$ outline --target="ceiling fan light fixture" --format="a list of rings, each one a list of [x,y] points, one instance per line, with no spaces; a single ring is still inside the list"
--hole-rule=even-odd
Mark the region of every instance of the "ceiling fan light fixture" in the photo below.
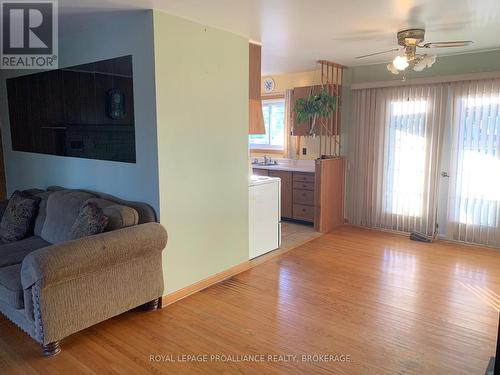
[[[436,57],[437,59],[436,55],[426,55],[427,57],[427,67],[429,67],[430,68],[436,61]]]
[[[420,61],[414,65],[413,68],[414,71],[419,72],[423,71],[426,67],[426,63],[422,61]]]
[[[434,55],[430,55],[427,54],[420,56],[418,60],[413,67],[413,70],[418,72],[422,71],[426,68],[430,68],[435,62],[436,60],[436,56]]]
[[[399,69],[398,71],[392,62],[388,64],[387,65],[387,70],[393,74],[399,74]]]
[[[402,56],[399,55],[395,57],[392,63],[392,64],[397,70],[402,71],[406,69],[409,65],[409,64],[407,56],[404,55]]]
[[[392,62],[388,64],[387,65],[387,70],[393,74],[399,74],[399,70],[397,70],[395,66],[394,66]]]
[[[419,72],[427,68],[432,67],[436,60],[436,56],[428,54],[420,54],[418,49],[457,47],[463,47],[470,46],[474,42],[465,40],[461,41],[425,42],[425,28],[412,28],[403,30],[397,32],[397,40],[400,47],[389,50],[362,55],[355,58],[363,58],[380,55],[386,53],[399,51],[397,56],[387,66],[388,71],[396,75],[408,69]]]

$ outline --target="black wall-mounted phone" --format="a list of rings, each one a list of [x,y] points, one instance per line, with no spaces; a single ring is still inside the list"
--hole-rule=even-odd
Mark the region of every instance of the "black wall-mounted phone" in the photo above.
[[[107,102],[106,104],[108,117],[115,120],[120,120],[126,117],[125,105],[125,96],[122,90],[118,89],[113,89],[108,91],[107,98]]]

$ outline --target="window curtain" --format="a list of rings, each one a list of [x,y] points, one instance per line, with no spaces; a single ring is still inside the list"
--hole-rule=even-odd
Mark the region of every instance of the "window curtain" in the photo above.
[[[346,212],[349,222],[355,225],[406,232],[418,231],[427,235],[433,235],[436,227],[436,216],[439,175],[439,164],[442,147],[442,138],[446,114],[447,86],[442,84],[355,90],[352,95],[351,126],[349,133],[348,166],[347,177]]]
[[[291,119],[293,114],[292,111],[292,90],[287,89],[284,96],[285,98],[285,119],[284,123],[285,133],[284,150],[283,157],[292,159],[295,158],[296,152],[296,148],[295,141],[291,135]]]
[[[451,239],[485,245],[500,247],[500,80],[455,82],[451,87],[451,115],[452,147],[450,169],[447,233],[447,237]]]

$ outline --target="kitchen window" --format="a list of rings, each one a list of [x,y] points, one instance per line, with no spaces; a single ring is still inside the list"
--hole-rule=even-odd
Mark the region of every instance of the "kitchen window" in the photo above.
[[[266,134],[250,135],[249,140],[250,149],[275,150],[283,150],[285,137],[285,123],[285,103],[284,99],[271,99],[269,100],[263,100],[262,105]]]

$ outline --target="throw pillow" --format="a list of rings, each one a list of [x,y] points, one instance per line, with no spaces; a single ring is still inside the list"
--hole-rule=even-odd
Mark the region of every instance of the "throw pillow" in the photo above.
[[[26,193],[18,191],[15,191],[10,199],[0,222],[0,237],[5,241],[18,241],[30,235],[33,230],[33,226],[37,215],[40,201],[40,198],[34,197]]]
[[[3,216],[6,210],[7,206],[9,202],[9,200],[5,200],[0,202],[0,221]]]
[[[87,202],[80,208],[78,217],[76,219],[71,229],[72,239],[77,239],[101,233],[104,231],[108,223],[108,217],[105,216],[100,208],[96,204],[91,202]]]

